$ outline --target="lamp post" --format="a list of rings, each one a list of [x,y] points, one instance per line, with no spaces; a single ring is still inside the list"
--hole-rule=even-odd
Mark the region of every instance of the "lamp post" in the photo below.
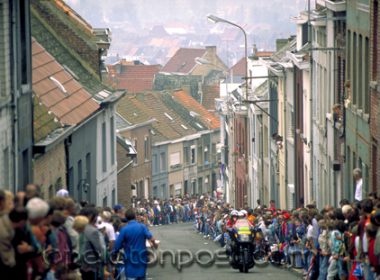
[[[236,27],[240,29],[243,33],[244,37],[245,57],[245,79],[245,88],[246,90],[245,95],[245,99],[248,100],[248,58],[247,39],[247,35],[244,29],[239,25],[235,23],[222,18],[216,16],[211,14],[210,13],[207,17],[208,20],[213,23],[219,23],[219,22],[228,24]]]
[[[224,79],[225,87],[225,94],[224,98],[228,98],[228,71],[227,71],[222,67],[213,63],[212,63],[206,59],[201,57],[197,57],[193,60],[199,65],[208,65],[213,66],[222,72],[225,80]],[[220,114],[221,124],[220,130],[221,136],[221,143],[223,146],[222,151],[221,162],[223,166],[224,166],[226,162],[226,158],[228,155],[228,151],[226,155],[225,142],[225,136],[226,138],[225,130],[226,132],[225,125],[225,117],[222,112],[222,114]],[[225,183],[223,183],[223,194],[225,200],[226,198],[226,191],[227,189]],[[225,178],[224,169],[223,172],[221,176],[222,181],[225,182]],[[220,99],[223,96],[219,95]]]
[[[244,36],[244,45],[245,57],[244,55],[245,61],[245,78],[244,76],[245,82],[245,100],[248,100],[248,79],[249,81],[248,72],[248,58],[247,39],[247,35],[244,29],[239,25],[235,23],[219,17],[209,14],[207,17],[208,20],[213,23],[225,23],[233,26],[236,27],[242,31]],[[235,184],[236,176],[237,176],[236,169],[236,165],[233,172],[234,176],[233,177],[233,185]],[[238,199],[239,200],[234,202],[238,204],[243,203],[243,201],[239,201],[240,197],[236,197],[236,193],[235,192],[234,199]],[[245,119],[245,131],[248,132],[248,129],[247,122]],[[241,94],[241,97],[239,101],[241,107],[241,102],[243,98],[243,94]],[[234,139],[234,143],[235,141],[235,135],[231,135],[232,139]],[[247,167],[247,162],[245,159],[245,170]],[[233,130],[232,130],[234,134],[236,133],[233,128]],[[237,164],[235,158],[235,165]],[[236,190],[235,187],[234,190]]]

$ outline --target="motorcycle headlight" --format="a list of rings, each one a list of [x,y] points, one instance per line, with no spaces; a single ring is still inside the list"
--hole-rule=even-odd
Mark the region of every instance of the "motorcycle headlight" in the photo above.
[[[243,242],[247,242],[250,241],[250,236],[246,234],[243,234],[239,236],[239,240]]]

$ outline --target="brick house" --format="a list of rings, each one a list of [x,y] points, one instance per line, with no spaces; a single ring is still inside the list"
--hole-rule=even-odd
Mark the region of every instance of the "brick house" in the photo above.
[[[155,76],[159,71],[161,67],[160,65],[145,65],[137,62],[133,62],[129,63],[124,60],[121,60],[111,65],[107,65],[108,72],[107,77],[107,83],[116,89],[123,90],[127,90],[128,93],[137,93],[142,92],[153,89],[153,84]]]
[[[216,187],[217,173],[218,169],[216,157],[216,146],[219,140],[219,120],[216,116],[209,112],[187,93],[181,90],[176,91],[154,92],[147,92],[126,96],[118,103],[118,113],[129,123],[129,127],[119,130],[119,134],[128,133],[122,135],[129,138],[132,143],[136,142],[137,157],[135,165],[129,167],[131,179],[131,188],[136,189],[136,195],[141,194],[145,197],[150,198],[156,197],[167,198],[187,193],[192,194],[210,192]],[[150,170],[145,164],[150,164]],[[148,188],[149,194],[145,193]]]
[[[117,127],[118,143],[117,149],[118,159],[118,202],[128,206],[131,205],[133,197],[141,199],[148,199],[151,192],[151,141],[152,136],[150,132],[151,128],[151,124],[155,120],[149,120],[145,122],[133,125],[128,122],[117,113],[117,118],[119,119]]]
[[[98,106],[95,112],[84,121],[76,124],[73,133],[65,139],[66,173],[66,181],[69,192],[78,200],[87,200],[97,205],[112,206],[117,201],[117,170],[116,153],[115,114],[115,104],[125,92],[119,91],[113,91],[101,82],[105,69],[102,58],[106,54],[110,41],[110,33],[108,29],[94,29],[89,24],[61,0],[56,1],[32,1],[31,9],[32,13],[31,22],[33,36],[54,59],[64,68],[64,72],[78,81],[89,95],[89,100]],[[66,87],[65,80],[58,80],[69,93]],[[77,86],[69,90],[80,91],[80,87]],[[80,116],[84,117],[83,112],[78,112]],[[56,100],[57,96],[53,96],[52,100]],[[82,106],[76,103],[77,108]]]
[[[206,99],[207,97],[203,91],[202,85],[219,84],[219,78],[224,76],[223,72],[227,71],[227,67],[217,55],[215,46],[208,46],[204,49],[188,48],[180,48],[169,60],[155,77],[154,84],[154,90],[170,90],[182,88],[191,94],[192,97],[202,104],[203,104],[202,99]]]
[[[36,143],[34,149],[35,157],[34,174],[34,182],[40,185],[44,197],[48,198],[54,195],[63,186],[67,186],[66,175],[67,171],[66,164],[67,156],[65,150],[65,141],[74,134],[74,128],[86,120],[101,107],[93,100],[91,95],[68,73],[62,67],[37,41],[32,40],[33,66],[33,76],[34,110],[34,136]]]

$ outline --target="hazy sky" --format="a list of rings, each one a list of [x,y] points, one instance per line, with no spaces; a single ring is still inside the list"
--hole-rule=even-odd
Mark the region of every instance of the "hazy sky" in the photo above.
[[[307,9],[308,0],[115,0],[105,1],[83,0],[66,0],[66,2],[94,27],[110,27],[112,31],[112,46],[117,52],[122,54],[128,51],[128,45],[133,39],[138,44],[146,43],[138,39],[145,35],[153,26],[162,25],[166,27],[180,27],[189,32],[187,36],[189,40],[198,41],[205,39],[211,32],[223,27],[210,24],[206,18],[207,14],[214,14],[234,22],[245,28],[248,34],[248,45],[257,44],[259,49],[273,50],[276,38],[285,38],[295,34],[296,26],[289,18],[298,15],[300,11]],[[125,47],[125,51],[123,47],[126,42]]]

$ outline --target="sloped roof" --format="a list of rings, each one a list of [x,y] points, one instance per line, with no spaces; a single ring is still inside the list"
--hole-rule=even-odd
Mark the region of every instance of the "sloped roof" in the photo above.
[[[179,91],[175,91],[172,95],[175,101],[182,105],[184,107],[190,112],[195,112],[206,126],[207,126],[208,129],[216,129],[220,128],[220,122],[218,117],[214,114],[210,112],[203,106],[199,103],[192,97],[186,92],[182,90],[177,90]]]
[[[296,38],[292,38],[294,39],[291,39],[279,50],[274,53],[271,57],[272,60],[276,62],[280,62],[286,55],[286,53],[287,51],[292,52],[296,50]]]
[[[237,63],[230,68],[230,74],[231,72],[233,76],[243,76],[243,78],[246,74],[246,61],[245,57],[242,57]]]
[[[113,84],[116,89],[126,89],[130,93],[137,93],[153,89],[153,83],[155,74],[159,72],[160,65],[119,65],[109,65],[108,68],[109,72],[108,77],[109,81]]]
[[[158,120],[152,123],[153,133],[152,137],[155,142],[163,141],[167,140],[176,139],[182,137],[183,135],[174,129],[170,124],[169,120],[165,117],[164,112],[168,110],[166,110],[161,107],[161,111],[155,110],[148,106],[149,101],[144,100],[146,96],[152,94],[150,93],[139,94],[139,98],[135,95],[129,95],[125,96],[118,102],[117,107],[117,112],[126,120],[133,125],[145,122],[150,120],[154,118],[154,119]]]
[[[196,64],[195,59],[197,57],[201,57],[205,54],[206,50],[206,49],[184,48],[180,48],[161,70],[160,72],[175,73],[180,73],[187,74],[193,69]]]
[[[193,135],[200,131],[219,128],[220,125],[218,117],[209,112],[194,99],[183,91],[173,93],[169,92],[145,92],[140,94],[124,96],[118,103],[117,112],[132,125],[142,123],[154,119],[152,123],[153,133],[152,137],[154,142],[158,142],[178,139],[188,135]]]
[[[97,72],[96,74],[89,64],[81,58],[78,54],[71,50],[69,46],[65,44],[66,38],[62,38],[60,34],[57,33],[52,29],[32,6],[31,11],[31,24],[32,36],[62,65],[66,67],[69,71],[75,75],[80,82],[82,86],[86,88],[91,94],[95,94],[107,88],[100,80]],[[57,10],[61,13],[53,3],[47,3],[51,1],[42,1],[38,4],[42,4],[49,8]],[[91,36],[88,32],[78,31],[78,35],[87,38]],[[72,22],[67,21],[69,28],[74,28],[77,26]],[[63,17],[59,19],[65,20]]]
[[[42,140],[46,138],[50,133],[62,126],[59,123],[54,120],[54,115],[50,114],[49,114],[47,109],[43,104],[39,102],[37,97],[35,95],[33,98],[33,131],[35,144]]]
[[[53,114],[57,122],[63,125],[75,125],[80,123],[87,118],[99,108],[99,104],[92,99],[92,95],[61,66],[35,39],[32,39],[32,89],[37,98],[39,103],[43,104],[51,114]],[[42,129],[41,125],[36,125]]]
[[[269,57],[273,55],[275,53],[272,51],[258,51],[255,56],[258,57]]]

